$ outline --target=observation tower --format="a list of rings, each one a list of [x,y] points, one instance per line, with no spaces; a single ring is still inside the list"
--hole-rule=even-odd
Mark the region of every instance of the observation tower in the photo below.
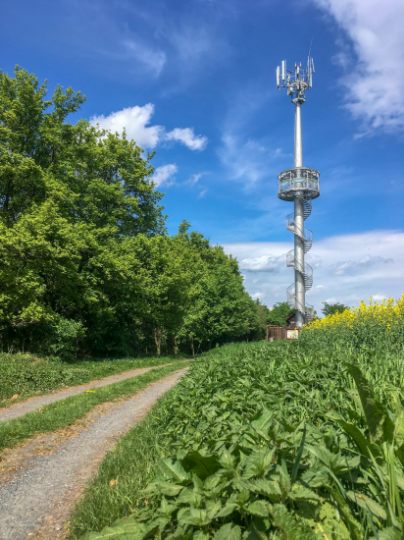
[[[313,59],[309,56],[306,70],[297,64],[292,70],[287,70],[286,61],[282,61],[281,67],[276,68],[277,88],[287,88],[287,93],[295,107],[294,156],[294,166],[278,175],[278,197],[285,201],[290,201],[294,203],[294,211],[286,217],[286,228],[294,234],[294,247],[286,256],[286,266],[294,268],[295,272],[295,281],[287,290],[287,301],[296,313],[296,327],[300,328],[304,324],[312,319],[314,314],[313,307],[305,302],[305,294],[313,285],[313,268],[305,262],[305,255],[312,247],[312,232],[304,227],[304,221],[310,216],[312,207],[312,200],[320,196],[319,171],[303,166],[303,157],[301,123],[301,107],[305,102],[305,92],[312,87],[312,77],[314,73],[314,66]]]

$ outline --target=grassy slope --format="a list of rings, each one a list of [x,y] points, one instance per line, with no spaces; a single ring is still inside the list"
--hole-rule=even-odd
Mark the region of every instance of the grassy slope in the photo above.
[[[48,405],[40,411],[35,411],[16,419],[0,423],[0,450],[16,445],[26,439],[42,433],[52,432],[63,427],[73,424],[83,417],[97,405],[108,401],[112,401],[129,397],[143,389],[149,384],[163,378],[172,372],[186,366],[186,362],[182,361],[168,366],[155,369],[137,377],[104,387],[88,391]]]
[[[356,386],[340,359],[324,353],[296,354],[296,348],[285,343],[228,346],[196,361],[184,382],[166,395],[153,409],[146,419],[120,441],[115,450],[108,455],[100,468],[98,475],[89,486],[86,495],[79,503],[72,517],[71,525],[72,537],[81,538],[88,530],[99,530],[142,506],[146,497],[142,492],[146,485],[155,478],[159,458],[163,456],[176,456],[178,451],[202,450],[215,453],[238,443],[245,433],[251,440],[244,443],[243,453],[262,451],[262,438],[251,427],[251,423],[265,407],[271,411],[271,443],[283,459],[282,472],[277,469],[271,473],[276,483],[284,473],[291,474],[302,437],[303,424],[307,426],[306,444],[323,448],[341,458],[344,465],[358,452],[354,443],[328,415],[331,410],[338,412],[347,420],[358,426],[365,435],[367,428]],[[357,356],[357,360],[373,383],[377,382],[378,397],[387,405],[392,406],[398,389],[403,390],[403,357],[368,358]],[[322,501],[317,514],[311,508],[312,524],[320,532],[324,526],[340,527],[340,538],[351,538],[344,524],[335,523],[335,511],[330,503],[333,499],[324,487],[314,482],[311,488]],[[352,489],[351,480],[369,471],[372,482],[378,483],[375,473],[365,461],[359,466],[352,463],[352,476],[341,473],[339,480],[347,490]],[[298,483],[303,473],[318,465],[312,453],[305,449],[301,458],[301,464],[296,471]],[[353,516],[363,524],[373,516],[347,499],[348,522]],[[297,512],[296,503],[285,497],[285,503],[289,510]],[[377,511],[383,515],[380,505],[387,506],[381,494]],[[359,483],[355,488],[369,496],[364,485]],[[251,448],[252,437],[258,439]],[[235,452],[236,463],[241,458]],[[328,515],[320,513],[330,510]]]
[[[39,359],[27,354],[0,354],[0,406],[5,407],[34,395],[45,394],[69,386],[84,384],[96,379],[100,379],[129,370],[144,367],[162,365],[186,357],[182,355],[176,356],[148,357],[110,360],[106,359],[83,360],[70,362],[66,362],[51,358]],[[14,395],[18,395],[18,399],[10,400]]]

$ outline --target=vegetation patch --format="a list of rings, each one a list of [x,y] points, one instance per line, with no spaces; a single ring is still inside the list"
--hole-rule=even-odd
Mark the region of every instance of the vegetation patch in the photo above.
[[[146,387],[151,383],[159,380],[176,370],[183,368],[187,364],[182,361],[168,366],[159,368],[130,379],[104,387],[88,390],[80,394],[52,403],[19,418],[0,423],[0,450],[13,446],[27,439],[39,434],[52,432],[75,423],[81,419],[97,405],[115,400],[130,397]]]
[[[360,344],[309,346],[307,341],[290,344],[283,342],[225,346],[196,361],[187,377],[159,403],[145,421],[123,439],[105,461],[83,500],[79,503],[72,521],[72,537],[92,540],[104,538],[119,539],[129,534],[131,539],[272,539],[401,539],[403,534],[404,468],[404,354],[397,350],[397,343],[374,350],[370,333]],[[389,324],[374,309],[380,332]],[[383,309],[389,310],[392,304],[387,303]]]
[[[68,362],[55,358],[37,358],[29,354],[0,354],[0,406],[7,406],[33,395],[45,394],[65,387],[79,385],[134,369],[161,365],[177,361],[186,355],[119,359],[85,360]]]

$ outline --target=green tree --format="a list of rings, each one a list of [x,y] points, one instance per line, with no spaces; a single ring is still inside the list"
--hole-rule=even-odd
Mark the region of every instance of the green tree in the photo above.
[[[324,316],[332,315],[336,313],[341,313],[345,311],[346,309],[350,309],[348,307],[340,303],[330,304],[326,303],[328,302],[323,302],[324,308],[323,306],[322,312]]]
[[[125,133],[111,133],[93,126],[84,120],[69,124],[69,115],[77,112],[86,98],[80,93],[58,86],[50,100],[46,99],[46,82],[40,85],[34,75],[17,67],[13,78],[0,72],[0,281],[0,331],[3,350],[26,350],[57,354],[119,355],[147,351],[204,349],[214,344],[237,339],[257,339],[261,330],[258,307],[245,291],[237,261],[195,231],[189,233],[190,223],[183,221],[176,236],[167,237],[160,193],[153,182],[152,154],[145,155],[134,141],[127,140]]]
[[[294,308],[291,308],[287,302],[278,302],[273,305],[272,309],[270,309],[267,318],[267,324],[282,326],[286,326],[286,318],[294,312]]]

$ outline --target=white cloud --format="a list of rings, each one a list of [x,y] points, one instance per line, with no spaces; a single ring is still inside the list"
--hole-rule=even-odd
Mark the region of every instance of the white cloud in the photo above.
[[[403,29],[404,13],[404,2],[400,0],[338,0],[312,0],[320,7],[333,17],[349,38],[354,54],[347,53],[347,42],[343,46],[343,50],[333,59],[346,69],[346,75],[340,80],[346,88],[347,98],[346,106],[355,118],[363,121],[362,135],[371,134],[380,129],[393,132],[404,128],[404,95],[402,91],[404,83],[404,33]],[[351,58],[356,55],[356,62]]]
[[[393,262],[393,259],[389,258],[386,259],[382,257],[378,256],[373,256],[367,255],[361,259],[355,259],[357,260],[350,259],[346,261],[339,261],[335,264],[330,267],[330,270],[336,275],[344,275],[348,274],[352,275],[359,272],[363,268],[367,268],[384,263],[384,264]]]
[[[205,189],[204,189],[199,193],[198,198],[199,199],[203,198],[206,194],[208,190],[207,188]]]
[[[149,103],[142,107],[140,106],[129,107],[119,111],[114,112],[107,116],[102,115],[90,117],[90,122],[94,125],[99,124],[100,128],[110,130],[114,133],[117,132],[121,134],[125,129],[128,139],[134,139],[139,146],[147,148],[154,148],[158,143],[164,131],[164,127],[158,125],[150,126],[149,124],[155,109],[153,104]]]
[[[387,299],[385,295],[381,294],[376,294],[372,295],[372,297],[375,302],[380,302]]]
[[[314,267],[314,281],[313,288],[307,292],[307,302],[313,304],[318,313],[321,313],[323,300],[331,303],[340,302],[346,305],[355,306],[362,300],[368,301],[371,296],[377,301],[386,297],[399,298],[404,291],[403,277],[404,259],[404,232],[384,230],[325,238],[314,243],[311,251],[307,254],[306,261]],[[294,280],[293,269],[286,267],[285,255],[294,245],[290,242],[248,242],[224,244],[225,252],[234,256],[240,261],[240,268],[245,276],[244,285],[251,295],[258,290],[265,294],[260,299],[270,307],[277,302],[286,300],[286,289]]]
[[[230,179],[237,180],[245,183],[246,187],[250,187],[271,173],[270,167],[284,156],[280,148],[270,149],[262,141],[251,139],[244,140],[235,134],[225,133],[222,138],[222,147],[219,151],[219,155],[222,165],[226,167]]]
[[[249,271],[254,272],[261,272],[278,273],[285,265],[285,256],[273,256],[269,255],[253,258],[249,258],[243,259],[240,263],[240,269]]]
[[[251,295],[251,296],[254,300],[263,298],[265,296],[263,292],[257,292],[252,294]]]
[[[121,134],[125,130],[128,139],[134,139],[139,146],[149,149],[155,148],[160,143],[166,141],[176,141],[180,142],[192,150],[203,150],[206,146],[208,141],[206,137],[201,135],[195,136],[193,128],[176,128],[169,132],[166,132],[165,127],[160,125],[150,125],[150,123],[155,111],[155,107],[151,102],[143,106],[139,106],[129,107],[106,116],[102,115],[90,117],[90,123],[94,125],[98,124],[100,128]]]
[[[192,150],[203,150],[206,146],[208,141],[207,137],[199,135],[195,136],[193,128],[175,128],[175,129],[165,134],[164,139],[168,141],[176,141],[180,142]]]
[[[175,179],[174,175],[178,172],[178,167],[174,164],[170,164],[162,166],[156,168],[153,177],[154,182],[158,187],[164,184],[167,187],[173,184]]]
[[[156,50],[150,48],[140,43],[131,40],[124,43],[131,56],[137,61],[142,64],[157,77],[158,77],[162,70],[166,62],[166,55],[164,51]]]

